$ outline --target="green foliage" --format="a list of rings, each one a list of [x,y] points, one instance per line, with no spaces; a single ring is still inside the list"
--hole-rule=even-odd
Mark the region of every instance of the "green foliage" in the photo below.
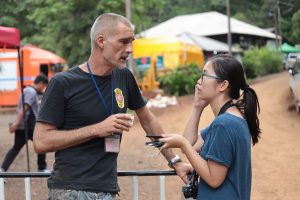
[[[294,14],[292,18],[292,33],[291,38],[294,44],[295,43],[300,43],[300,9],[295,13]]]
[[[92,24],[97,16],[106,12],[112,12],[125,15],[125,0],[105,0],[97,1],[75,0],[63,0],[59,1],[55,0],[1,0],[1,10],[0,25],[20,28],[22,44],[31,43],[40,47],[50,50],[63,57],[67,60],[70,66],[74,66],[83,62],[87,59],[90,53],[90,43],[89,32]],[[151,27],[166,20],[178,15],[200,13],[215,10],[222,13],[226,13],[226,1],[222,0],[150,0],[144,1],[136,0],[132,0],[132,20],[136,27],[136,33]],[[262,27],[274,27],[274,16],[268,14],[274,10],[274,0],[231,0],[231,16],[244,20],[249,23]],[[300,43],[300,0],[286,0],[293,5],[291,10],[284,4],[280,4],[282,16],[281,21],[282,33],[285,40],[292,44]]]
[[[163,76],[159,78],[160,85],[164,90],[167,94],[179,96],[190,94],[194,93],[194,89],[195,85],[201,74],[201,72],[197,65],[191,64],[186,67],[178,67],[175,69],[170,73]]]
[[[261,76],[272,73],[279,72],[282,68],[282,63],[281,56],[280,52],[279,52],[275,50],[270,50],[269,48],[265,47],[261,48],[257,48],[255,47],[254,49],[250,50],[244,52],[243,63],[245,68],[245,72],[247,76],[247,78],[253,78]]]

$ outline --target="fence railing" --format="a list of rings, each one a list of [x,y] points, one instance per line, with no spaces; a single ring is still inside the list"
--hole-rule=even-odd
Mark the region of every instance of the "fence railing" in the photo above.
[[[146,170],[142,171],[118,171],[118,176],[131,176],[132,178],[133,200],[138,200],[138,177],[141,176],[159,176],[160,182],[160,200],[165,200],[165,176],[169,176],[176,175],[176,172],[173,170]],[[0,172],[0,200],[5,200],[5,187],[4,178],[24,178],[25,190],[25,199],[27,200],[31,200],[30,185],[30,178],[48,178],[50,175],[50,173],[40,172]]]

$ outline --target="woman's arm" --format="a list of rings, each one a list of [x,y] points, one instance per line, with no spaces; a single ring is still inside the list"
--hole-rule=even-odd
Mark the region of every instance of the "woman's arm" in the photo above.
[[[182,152],[185,154],[195,170],[199,175],[209,186],[213,188],[217,188],[222,184],[225,179],[228,169],[227,167],[216,162],[212,160],[208,160],[208,161],[204,160],[194,149],[190,144],[185,144],[182,148]]]
[[[226,176],[228,168],[227,167],[216,162],[211,160],[206,161],[206,160],[202,158],[189,142],[189,141],[180,135],[174,134],[167,134],[169,135],[164,134],[162,139],[158,140],[165,143],[166,144],[162,147],[164,148],[180,148],[190,162],[194,169],[205,182],[213,188],[216,188],[220,186],[223,182]]]

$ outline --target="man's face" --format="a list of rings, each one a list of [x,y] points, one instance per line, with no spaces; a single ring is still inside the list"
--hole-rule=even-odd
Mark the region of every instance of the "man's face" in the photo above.
[[[47,86],[48,85],[42,82],[40,82],[39,84],[38,82],[36,89],[38,94],[43,94],[43,93],[45,90]]]
[[[105,37],[104,41],[103,52],[103,57],[105,61],[106,64],[111,67],[117,67],[121,68],[125,67],[128,56],[132,53],[133,49],[133,45],[132,43],[134,39],[134,33],[131,27],[125,25],[121,23],[119,23],[115,28],[114,33],[106,37]]]

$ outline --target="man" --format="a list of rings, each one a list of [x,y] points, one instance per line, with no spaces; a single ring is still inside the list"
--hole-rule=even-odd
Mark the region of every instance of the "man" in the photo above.
[[[146,133],[159,135],[163,133],[161,126],[147,107],[133,76],[125,66],[127,58],[133,51],[134,30],[133,26],[124,16],[109,13],[98,16],[91,29],[91,54],[87,62],[55,76],[51,80],[43,98],[40,112],[38,117],[34,135],[34,146],[37,153],[55,152],[55,162],[52,174],[48,181],[49,193],[49,199],[74,199],[78,197],[82,199],[97,199],[114,200],[116,195],[119,191],[117,180],[117,158],[121,136],[124,131],[129,131],[132,125],[130,116],[126,114],[127,107],[135,111]],[[189,169],[180,161],[171,151],[164,151],[164,155],[173,165],[182,178]]]
[[[32,140],[35,121],[35,117],[37,116],[38,110],[38,94],[41,94],[45,89],[48,83],[48,79],[45,75],[41,74],[36,77],[32,85],[24,88],[23,90],[24,94],[25,110],[27,117],[27,125],[28,129],[27,134],[27,139]],[[26,142],[25,130],[24,125],[24,118],[23,107],[22,96],[20,95],[17,108],[17,114],[16,118],[14,122],[10,124],[9,129],[9,133],[15,133],[15,138],[13,147],[8,151],[2,164],[0,169],[2,172],[7,171],[10,166]],[[46,154],[38,154],[37,165],[38,163],[38,171],[46,171]]]

